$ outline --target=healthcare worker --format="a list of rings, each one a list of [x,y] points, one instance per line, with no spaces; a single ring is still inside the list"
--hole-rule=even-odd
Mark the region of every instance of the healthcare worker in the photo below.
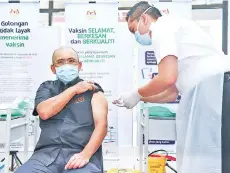
[[[136,41],[142,45],[151,45],[156,57],[158,65],[158,74],[147,84],[133,91],[121,94],[113,103],[130,109],[137,105],[139,101],[158,103],[165,103],[175,100],[179,92],[182,96],[176,117],[177,143],[177,167],[178,173],[230,173],[230,130],[229,126],[230,120],[230,73],[227,73],[230,69],[229,59],[217,47],[215,43],[196,23],[186,19],[170,16],[162,16],[159,10],[153,6],[149,5],[148,2],[142,1],[134,5],[128,13],[126,18],[130,32],[134,34]]]

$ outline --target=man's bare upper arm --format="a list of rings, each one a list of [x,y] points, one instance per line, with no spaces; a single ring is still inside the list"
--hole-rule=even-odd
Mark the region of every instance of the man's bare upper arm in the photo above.
[[[92,103],[92,108],[93,114],[95,125],[100,124],[108,125],[107,124],[108,107],[108,104],[107,100],[102,92],[96,92],[98,93],[94,93],[94,95],[93,95],[91,103]]]

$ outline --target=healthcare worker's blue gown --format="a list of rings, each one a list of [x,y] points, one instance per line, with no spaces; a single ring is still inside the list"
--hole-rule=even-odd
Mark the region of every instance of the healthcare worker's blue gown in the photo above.
[[[222,129],[223,133],[221,133],[222,123],[222,111],[227,114],[228,109],[222,110],[222,106],[224,82],[224,73],[226,72],[230,70],[230,65],[229,60],[218,48],[209,35],[202,30],[193,22],[189,20],[168,16],[164,16],[159,18],[157,22],[152,24],[150,28],[152,32],[152,46],[159,64],[164,57],[171,55],[178,57],[178,78],[176,84],[178,90],[182,96],[176,117],[177,143],[177,167],[178,173],[230,173],[230,169],[226,167],[224,160],[228,157],[229,161],[230,153],[222,154],[230,143],[226,134],[227,128]],[[226,92],[230,98],[229,89],[225,87]],[[225,102],[229,98],[224,98]],[[229,74],[225,73],[225,77]],[[225,83],[227,87],[227,80]],[[222,127],[227,127],[226,125]]]

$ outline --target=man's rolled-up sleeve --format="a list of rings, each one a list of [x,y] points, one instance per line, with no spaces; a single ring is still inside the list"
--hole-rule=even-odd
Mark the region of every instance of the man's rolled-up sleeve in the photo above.
[[[101,92],[105,93],[104,92],[104,91],[100,85],[96,83],[93,84],[98,88],[94,90],[94,93]]]
[[[42,102],[52,97],[50,89],[49,84],[48,82],[45,82],[41,84],[36,93],[36,95],[34,105],[33,115],[36,116],[38,115],[37,108],[38,105]]]

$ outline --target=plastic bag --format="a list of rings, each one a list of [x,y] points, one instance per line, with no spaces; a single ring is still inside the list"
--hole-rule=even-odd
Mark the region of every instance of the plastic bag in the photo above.
[[[11,108],[12,110],[11,114],[12,118],[22,117],[25,116],[26,112],[26,108],[27,109],[29,108],[31,104],[30,105],[30,100],[27,98],[16,98],[14,102],[10,105],[2,104],[1,107],[0,105],[1,109],[5,109],[5,110],[0,111],[0,118],[1,118],[5,119],[7,115],[7,111],[6,109]]]
[[[162,106],[153,106],[148,108],[149,116],[152,117],[175,117],[176,115],[177,114],[171,111],[167,108]]]

